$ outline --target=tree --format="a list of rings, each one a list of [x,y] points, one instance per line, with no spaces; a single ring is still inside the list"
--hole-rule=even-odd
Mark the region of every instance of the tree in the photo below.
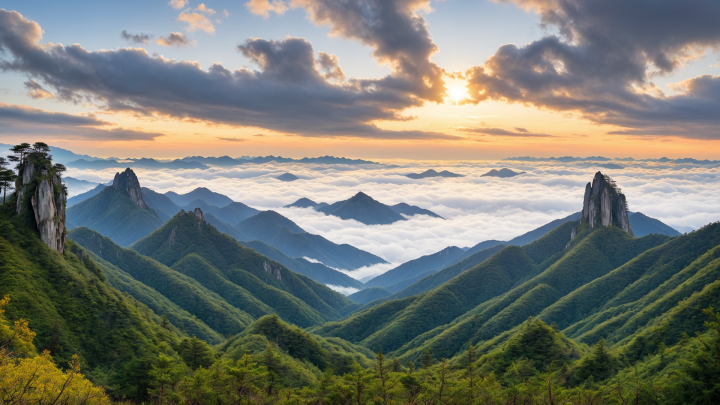
[[[2,189],[3,195],[3,205],[6,201],[7,188],[12,188],[13,183],[16,177],[14,171],[7,167],[9,163],[7,159],[3,157],[0,157],[0,189]]]
[[[215,355],[210,347],[205,342],[194,336],[193,338],[186,338],[180,343],[178,352],[185,363],[193,370],[202,367],[206,368],[213,364],[215,360]]]
[[[427,370],[432,364],[433,362],[432,348],[428,348],[423,352],[422,356],[422,360],[423,368]]]
[[[184,370],[174,362],[173,359],[167,356],[160,354],[155,365],[153,365],[149,375],[152,379],[152,384],[155,388],[149,393],[157,398],[157,403],[161,405],[165,403],[166,396],[171,393],[174,387],[180,380]]]
[[[31,149],[31,145],[27,143],[23,143],[14,146],[9,150],[14,154],[7,159],[13,162],[17,162],[17,168],[20,168],[21,165],[25,163],[26,156],[30,153]]]

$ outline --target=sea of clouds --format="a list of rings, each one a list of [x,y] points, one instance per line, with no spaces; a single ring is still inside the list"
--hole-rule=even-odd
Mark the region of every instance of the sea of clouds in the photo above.
[[[581,210],[584,188],[598,170],[610,175],[626,194],[630,209],[660,220],[682,232],[687,232],[720,219],[720,165],[688,165],[639,162],[622,162],[623,169],[606,169],[591,163],[476,161],[382,161],[383,165],[363,165],[357,166],[271,163],[259,165],[249,164],[227,168],[214,167],[207,170],[156,170],[134,169],[142,185],[159,192],[174,191],[182,194],[198,187],[205,187],[261,210],[274,210],[291,219],[308,232],[321,235],[336,243],[347,243],[382,257],[390,263],[346,272],[359,280],[382,273],[402,263],[440,250],[448,246],[469,247],[488,239],[507,240],[554,220]],[[302,197],[329,203],[350,198],[359,190],[388,205],[404,202],[431,210],[446,219],[417,216],[389,225],[368,225],[323,214],[310,209],[282,208]],[[67,176],[104,184],[112,179],[116,170],[88,170],[68,169]],[[452,171],[466,177],[412,180],[405,175],[430,169]],[[490,169],[504,167],[527,173],[511,178],[480,177]],[[274,178],[286,172],[296,174],[301,179],[293,182],[282,182]]]

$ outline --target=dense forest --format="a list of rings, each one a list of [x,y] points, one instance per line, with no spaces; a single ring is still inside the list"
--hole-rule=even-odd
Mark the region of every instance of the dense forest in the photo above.
[[[53,164],[46,144],[14,146],[12,158],[20,178],[4,159],[0,161],[0,185],[12,192],[0,207],[0,404],[482,404],[720,404],[720,317],[715,309],[720,303],[720,223],[710,224],[694,232],[673,237],[655,234],[637,237],[615,225],[593,227],[580,221],[563,222],[538,240],[522,245],[495,245],[423,278],[402,294],[369,296],[361,305],[251,249],[206,222],[201,212],[180,212],[126,248],[93,229],[49,226],[37,213],[42,207],[41,184],[51,176],[60,176],[65,167]],[[133,201],[119,188],[104,210],[122,209],[125,215],[147,215],[147,210],[126,209]],[[65,190],[56,184],[47,201],[60,201],[52,224],[63,224]],[[62,248],[44,236],[47,229],[62,229]]]

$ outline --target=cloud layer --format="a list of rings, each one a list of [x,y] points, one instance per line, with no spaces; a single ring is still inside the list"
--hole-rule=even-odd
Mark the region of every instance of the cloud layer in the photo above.
[[[364,166],[283,164],[246,165],[233,168],[212,168],[208,170],[162,171],[136,170],[142,185],[162,192],[169,191],[186,192],[198,187],[207,187],[258,209],[273,209],[290,218],[307,231],[322,235],[336,243],[348,243],[382,257],[392,263],[347,272],[358,279],[384,272],[400,263],[436,252],[448,246],[471,246],[488,239],[508,240],[553,220],[581,210],[584,187],[598,169],[610,174],[623,189],[628,198],[631,210],[645,213],[683,231],[696,228],[720,219],[720,171],[719,166],[667,165],[643,162],[623,162],[624,169],[606,170],[587,162],[567,163],[535,162],[531,164],[489,161],[484,162],[398,162],[402,167],[371,165]],[[432,210],[447,220],[418,216],[389,225],[367,225],[322,214],[309,209],[281,208],[301,197],[329,203],[348,198],[360,190],[387,204],[405,202]],[[447,170],[466,175],[461,178],[439,178],[412,180],[403,175],[428,169]],[[69,169],[68,176],[105,183],[115,175],[113,170],[99,171]],[[491,169],[507,167],[527,174],[507,179],[479,177]],[[291,183],[282,182],[273,178],[285,172],[291,172],[302,179]]]

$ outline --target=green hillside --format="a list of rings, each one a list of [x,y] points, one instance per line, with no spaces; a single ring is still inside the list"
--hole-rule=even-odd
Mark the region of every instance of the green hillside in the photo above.
[[[318,319],[330,320],[340,318],[340,309],[352,303],[348,298],[302,275],[298,274],[244,246],[231,237],[222,233],[193,214],[188,213],[183,215],[177,215],[152,234],[134,244],[132,248],[141,254],[152,258],[168,266],[173,266],[188,255],[194,254],[203,259],[219,271],[226,280],[238,285],[269,306],[280,305],[286,301],[277,301],[281,295],[291,300],[298,299],[311,311]],[[300,325],[318,324],[308,318],[304,319],[285,319]]]
[[[101,268],[96,265],[83,249],[71,241],[67,241],[64,255],[52,250],[41,242],[34,227],[23,217],[14,216],[13,203],[0,205],[0,296],[10,295],[12,302],[6,309],[6,316],[12,321],[23,318],[29,321],[29,326],[36,334],[35,345],[39,351],[48,350],[58,364],[66,364],[77,353],[92,381],[111,387],[111,393],[135,398],[143,395],[148,386],[145,380],[148,374],[142,359],[155,357],[163,350],[163,346],[175,344],[180,337],[175,328],[164,328],[160,317],[146,306],[113,288]]]

